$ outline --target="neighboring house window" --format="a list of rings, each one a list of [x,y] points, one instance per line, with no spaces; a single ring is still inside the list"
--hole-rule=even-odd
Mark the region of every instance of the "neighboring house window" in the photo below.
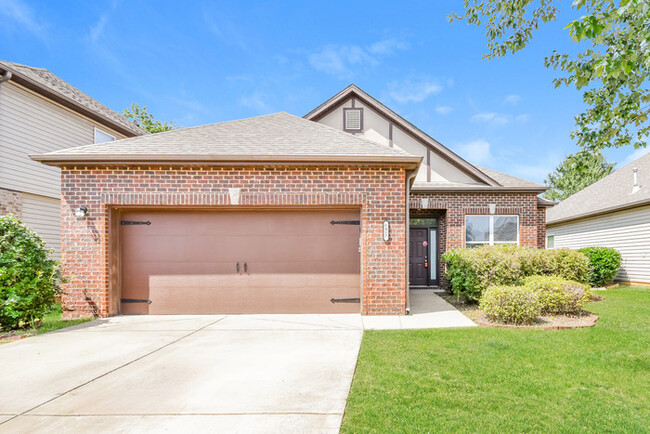
[[[553,249],[554,247],[554,235],[548,235],[546,241],[546,248],[549,249]]]
[[[95,127],[94,132],[94,144],[108,142],[116,140],[116,137],[101,130]]]
[[[519,216],[493,215],[472,215],[465,218],[466,246],[473,247],[483,245],[510,244],[518,244]]]
[[[363,129],[363,108],[343,108],[344,118],[344,130],[348,132],[361,132]]]

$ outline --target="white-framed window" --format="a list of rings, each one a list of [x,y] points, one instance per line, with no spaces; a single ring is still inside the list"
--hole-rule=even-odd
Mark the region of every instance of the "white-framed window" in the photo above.
[[[100,129],[95,127],[94,130],[94,144],[108,142],[116,140],[116,137]]]
[[[554,247],[554,235],[547,235],[546,240],[546,248],[549,249],[553,249]]]
[[[515,244],[519,245],[519,216],[515,215],[467,215],[465,218],[465,243],[466,247],[474,247],[482,245]]]

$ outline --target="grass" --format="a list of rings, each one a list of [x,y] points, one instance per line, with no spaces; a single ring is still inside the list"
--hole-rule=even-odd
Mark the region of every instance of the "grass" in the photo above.
[[[342,432],[595,432],[650,432],[650,289],[624,287],[604,292],[605,300],[588,304],[587,309],[600,315],[599,323],[590,328],[552,331],[487,328],[392,331],[367,331],[364,336],[358,363],[343,422]]]
[[[8,338],[21,335],[26,335],[28,336],[45,333],[56,330],[86,322],[91,320],[93,318],[87,318],[68,320],[62,320],[62,312],[61,305],[55,304],[49,312],[44,317],[40,324],[33,328],[28,327],[8,332],[0,332],[0,342],[2,342],[2,338]]]

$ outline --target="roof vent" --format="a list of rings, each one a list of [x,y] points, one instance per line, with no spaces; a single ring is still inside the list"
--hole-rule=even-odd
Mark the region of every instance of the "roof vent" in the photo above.
[[[638,168],[634,167],[636,168],[633,168],[633,182],[632,195],[640,190],[640,186],[638,184]]]
[[[343,112],[344,114],[344,130],[347,132],[361,132],[363,129],[363,108],[344,108]]]

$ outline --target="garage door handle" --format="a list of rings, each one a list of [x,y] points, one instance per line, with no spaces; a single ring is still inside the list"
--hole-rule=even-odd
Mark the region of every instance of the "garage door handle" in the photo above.
[[[244,273],[247,273],[247,264],[245,261],[244,266]]]
[[[240,269],[240,264],[238,261],[236,264],[236,271],[239,275]]]

